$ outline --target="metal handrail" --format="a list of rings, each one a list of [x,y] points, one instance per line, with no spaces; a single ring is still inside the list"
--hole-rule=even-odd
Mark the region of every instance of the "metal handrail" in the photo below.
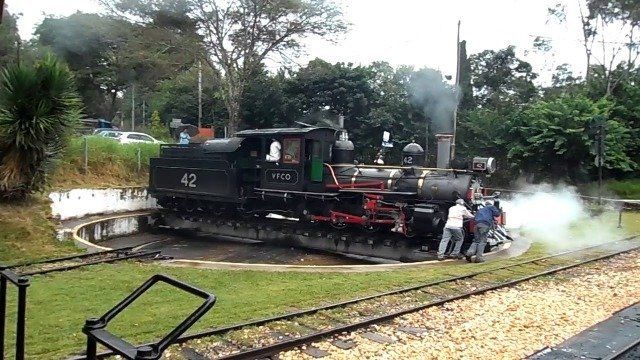
[[[82,330],[87,336],[87,359],[97,359],[97,343],[101,344],[127,359],[133,360],[142,359],[159,359],[166,348],[172,344],[198,320],[213,307],[216,301],[215,295],[211,294],[180,281],[165,275],[157,274],[149,279],[128,296],[99,318],[93,318],[87,319]],[[202,304],[175,328],[158,342],[137,347],[110,333],[105,329],[110,321],[158,282],[166,283],[205,300]]]
[[[15,356],[15,360],[23,360],[25,356],[25,332],[26,310],[26,296],[27,288],[30,284],[29,279],[14,272],[8,269],[5,269],[0,272],[0,360],[4,360],[5,330],[7,290],[7,283],[10,282],[18,288],[18,304],[16,324],[16,333]]]

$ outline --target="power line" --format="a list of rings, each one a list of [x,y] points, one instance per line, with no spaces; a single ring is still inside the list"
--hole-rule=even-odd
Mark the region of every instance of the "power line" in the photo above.
[[[638,45],[640,44],[640,40],[637,41],[639,42],[628,42],[610,41],[598,40],[594,39],[594,42],[601,44],[603,43],[606,44],[612,44],[623,45],[627,46]],[[539,35],[529,34],[528,36],[532,38],[539,38],[551,41],[555,41],[554,37],[543,35]],[[572,39],[564,38],[564,40],[579,43],[581,44],[584,43],[584,40],[576,39]]]

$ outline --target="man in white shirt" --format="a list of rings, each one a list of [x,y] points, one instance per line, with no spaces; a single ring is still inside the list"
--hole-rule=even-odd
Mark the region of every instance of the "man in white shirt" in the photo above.
[[[445,252],[452,236],[454,240],[454,248],[449,257],[455,257],[460,258],[464,257],[460,252],[464,238],[462,230],[464,218],[473,218],[473,214],[466,208],[465,203],[463,199],[457,199],[455,205],[450,208],[448,214],[448,219],[445,225],[441,241],[439,245],[438,254],[438,260],[445,260]]]
[[[271,162],[279,162],[279,161],[281,157],[281,146],[280,142],[274,139],[272,139],[272,144],[271,142],[269,154],[266,155],[266,161]]]

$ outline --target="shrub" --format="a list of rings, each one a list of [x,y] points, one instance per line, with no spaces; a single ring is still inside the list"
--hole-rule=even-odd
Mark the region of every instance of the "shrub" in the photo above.
[[[158,111],[153,111],[151,118],[151,122],[150,133],[156,139],[165,141],[171,138],[168,128],[163,124]]]
[[[75,89],[73,77],[68,68],[51,56],[47,56],[33,66],[14,65],[3,71],[0,81],[0,199],[23,199],[29,194],[42,188],[47,179],[47,174],[51,172],[54,162],[66,145],[70,134],[79,121],[81,110],[81,104]]]

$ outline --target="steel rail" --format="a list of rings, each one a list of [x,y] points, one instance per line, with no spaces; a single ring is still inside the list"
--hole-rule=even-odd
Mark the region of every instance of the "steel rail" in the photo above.
[[[161,253],[160,249],[155,251],[146,251],[130,253],[125,255],[111,258],[101,259],[93,261],[74,264],[56,268],[45,269],[23,272],[18,274],[24,276],[28,276],[46,274],[48,273],[66,271],[76,269],[81,267],[105,263],[111,263],[119,261],[145,257],[157,255]]]
[[[76,259],[80,259],[97,256],[114,253],[126,251],[131,251],[135,246],[130,246],[121,248],[98,252],[90,253],[86,253],[78,254],[55,258],[39,260],[28,262],[17,263],[9,265],[0,265],[0,270],[9,269],[13,269],[19,267],[23,267],[35,265],[52,263],[59,262]]]
[[[462,275],[458,275],[438,280],[366,296],[304,310],[296,311],[284,314],[231,325],[223,327],[210,329],[191,334],[184,335],[177,339],[176,343],[178,344],[197,339],[226,333],[247,327],[260,326],[271,322],[290,319],[305,315],[310,315],[320,311],[333,309],[361,302],[431,287],[446,283],[472,278],[480,275],[487,274],[520,266],[586,251],[605,246],[635,239],[640,235],[635,235],[604,243],[548,255],[524,261]],[[112,351],[106,351],[98,354],[98,358],[103,358],[113,355]],[[85,360],[86,356],[81,355],[79,356],[71,357],[70,360]]]
[[[619,349],[614,353],[606,357],[603,357],[602,360],[611,360],[624,359],[634,351],[636,351],[636,348],[640,347],[640,338],[638,338],[632,343],[625,347],[621,349]]]
[[[340,326],[295,338],[279,342],[262,347],[251,349],[225,356],[214,358],[217,360],[236,360],[262,358],[276,354],[283,351],[316,341],[344,332],[348,332],[393,319],[397,317],[422,310],[430,307],[437,306],[456,300],[464,299],[472,296],[482,294],[490,291],[512,286],[533,279],[553,274],[587,264],[598,261],[604,260],[621,254],[640,249],[640,245],[631,248],[619,251],[557,268],[526,276],[503,283],[490,286],[469,292],[449,297],[445,299],[433,301],[428,303],[370,318],[351,324]]]

